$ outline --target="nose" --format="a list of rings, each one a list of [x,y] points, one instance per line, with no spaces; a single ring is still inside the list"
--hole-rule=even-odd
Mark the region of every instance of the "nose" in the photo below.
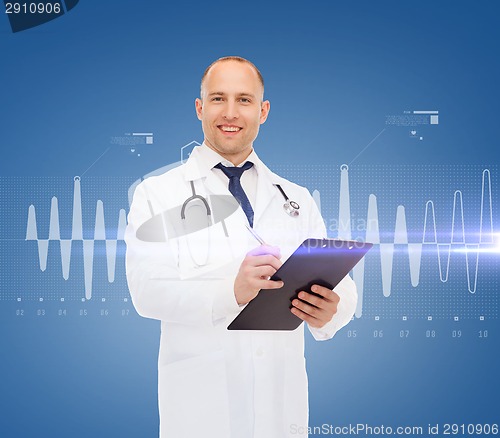
[[[239,115],[237,106],[236,102],[232,101],[228,101],[225,106],[223,115],[224,119],[228,120],[237,119]]]

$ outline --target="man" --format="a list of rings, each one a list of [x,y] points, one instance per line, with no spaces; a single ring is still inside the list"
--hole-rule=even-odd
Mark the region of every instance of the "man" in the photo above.
[[[259,159],[253,148],[253,143],[270,110],[270,103],[264,99],[264,84],[260,71],[250,62],[240,57],[226,57],[218,60],[208,67],[202,79],[200,98],[195,101],[196,113],[202,124],[204,143],[193,151],[185,164],[162,175],[147,179],[137,187],[129,215],[126,235],[127,249],[127,277],[134,304],[140,315],[161,320],[161,340],[159,360],[160,437],[273,438],[307,436],[308,409],[303,324],[295,331],[228,331],[227,326],[260,289],[279,289],[284,283],[269,279],[306,237],[327,237],[324,223],[314,202],[308,191],[272,173]],[[305,321],[316,340],[329,339],[352,318],[357,298],[354,282],[347,275],[333,291],[315,284],[313,290],[319,297],[302,291],[292,303],[291,312]],[[216,200],[234,195],[240,204],[232,213],[216,219]],[[283,210],[284,199],[275,184],[280,185],[288,196],[300,205],[300,214],[294,217]],[[163,236],[156,238],[145,237],[145,230],[157,217]],[[277,246],[259,245],[246,228],[249,224],[265,241]],[[193,217],[205,222],[189,231],[188,226]],[[232,171],[238,174],[236,183]]]

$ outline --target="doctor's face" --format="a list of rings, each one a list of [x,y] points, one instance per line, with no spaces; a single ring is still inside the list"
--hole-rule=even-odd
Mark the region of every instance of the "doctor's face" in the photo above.
[[[226,159],[237,165],[244,161],[252,151],[253,143],[258,134],[260,125],[266,121],[270,107],[269,101],[263,101],[263,87],[254,69],[246,63],[235,61],[221,61],[212,67],[203,81],[201,99],[196,99],[195,103],[197,115],[201,121],[206,145],[217,152]]]

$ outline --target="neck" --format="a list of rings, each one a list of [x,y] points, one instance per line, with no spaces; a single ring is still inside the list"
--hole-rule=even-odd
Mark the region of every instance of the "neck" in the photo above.
[[[219,155],[226,160],[231,162],[235,166],[237,166],[244,162],[253,151],[253,147],[251,146],[248,148],[238,152],[232,153],[225,152],[218,149],[211,144],[205,139],[204,142],[206,146],[213,150]]]

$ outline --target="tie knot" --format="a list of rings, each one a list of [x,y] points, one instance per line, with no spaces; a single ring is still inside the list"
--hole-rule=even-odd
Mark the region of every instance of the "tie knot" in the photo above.
[[[253,166],[252,162],[247,161],[243,166],[239,167],[227,167],[223,165],[220,163],[218,164],[214,167],[220,169],[227,177],[231,179],[236,177],[239,180],[244,171],[245,171],[249,169]]]

